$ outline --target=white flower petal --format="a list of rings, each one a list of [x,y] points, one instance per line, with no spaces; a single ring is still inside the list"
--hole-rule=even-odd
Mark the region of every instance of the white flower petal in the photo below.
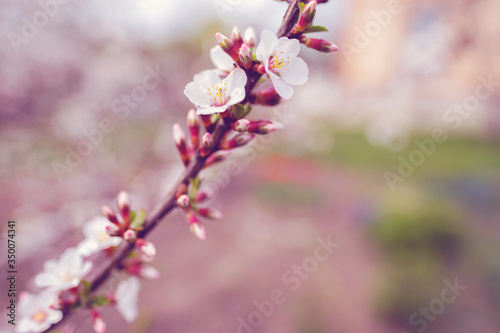
[[[308,67],[304,60],[300,58],[294,58],[287,67],[291,68],[289,71],[283,70],[285,71],[280,72],[281,77],[288,83],[294,85],[301,85],[307,82],[308,78],[308,74],[309,72]]]
[[[202,106],[197,109],[196,114],[197,115],[206,115],[211,114],[224,112],[228,107],[226,104],[225,106],[217,107],[207,106],[209,107]]]
[[[220,83],[221,80],[219,75],[217,71],[213,70],[206,70],[199,73],[194,76],[194,81],[202,87],[206,88],[211,87]]]
[[[271,79],[275,88],[277,93],[283,98],[286,99],[290,99],[292,96],[294,91],[292,86],[284,81],[283,79],[279,78],[271,77]]]
[[[223,51],[221,47],[218,45],[211,48],[210,53],[210,57],[212,61],[213,64],[220,70],[229,72],[234,69],[235,62],[233,60],[227,53]]]
[[[276,52],[276,56],[277,55],[281,54],[286,57],[294,58],[299,54],[300,50],[300,42],[296,39],[290,39],[286,37],[281,37],[283,38],[280,38],[275,48]]]
[[[278,43],[278,39],[276,35],[271,31],[266,29],[262,32],[261,36],[261,40],[256,50],[256,55],[257,59],[264,63],[267,69],[267,64],[271,55],[272,55],[273,50]]]
[[[191,83],[187,84],[184,90],[184,93],[192,103],[199,106],[208,107],[210,106],[210,101],[207,94],[204,94],[202,89],[200,88],[198,83],[193,82],[189,82]]]
[[[138,311],[138,307],[137,303],[138,299],[138,295],[140,287],[140,283],[139,279],[135,277],[130,278],[120,282],[115,293],[115,296],[117,303],[116,305],[118,310],[128,323],[134,321],[137,317]]]

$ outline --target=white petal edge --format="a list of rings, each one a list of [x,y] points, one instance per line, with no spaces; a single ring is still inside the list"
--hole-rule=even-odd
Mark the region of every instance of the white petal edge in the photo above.
[[[222,49],[219,45],[215,45],[217,46],[212,47],[210,51],[210,57],[212,62],[215,66],[217,68],[224,71],[228,71],[228,72],[234,69],[234,62],[232,58],[225,52]]]
[[[309,72],[308,67],[306,63],[303,59],[296,57],[287,67],[291,70],[287,71],[285,70],[280,73],[282,78],[288,83],[294,85],[300,85],[305,84],[308,80],[308,76]]]
[[[283,79],[279,78],[271,77],[271,79],[275,88],[277,93],[283,98],[286,99],[290,99],[293,95],[294,91],[292,86],[284,81]]]

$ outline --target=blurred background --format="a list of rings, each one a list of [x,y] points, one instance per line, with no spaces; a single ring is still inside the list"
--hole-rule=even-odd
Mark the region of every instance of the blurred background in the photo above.
[[[153,264],[163,275],[159,280],[142,282],[139,319],[129,327],[113,308],[102,311],[110,332],[225,332],[358,333],[467,332],[498,333],[500,329],[500,61],[500,2],[493,0],[426,1],[338,0],[319,5],[316,21],[330,30],[312,37],[331,39],[342,51],[324,55],[304,47],[300,54],[310,66],[310,82],[296,90],[293,100],[273,108],[257,108],[250,118],[279,120],[285,124],[284,130],[262,137],[232,155],[234,169],[224,164],[205,173],[205,184],[218,194],[210,204],[225,213],[223,220],[206,223],[208,240],[201,242],[189,233],[184,217],[177,212],[170,215],[150,237],[160,252]],[[230,34],[232,27],[277,30],[287,3],[268,0],[190,0],[22,1],[2,0],[0,19],[0,130],[2,253],[6,252],[5,233],[7,218],[16,220],[17,234],[18,290],[38,291],[32,280],[46,260],[58,257],[62,250],[83,240],[81,225],[100,213],[101,204],[112,205],[120,189],[131,193],[134,208],[152,208],[168,191],[183,169],[171,138],[172,123],[183,122],[190,105],[182,90],[198,71],[211,67],[208,51],[215,43],[214,32]],[[86,312],[75,315],[64,332],[92,332]],[[339,245],[322,262],[314,259],[316,247],[329,240]],[[274,290],[282,291],[284,300],[270,311],[259,310]],[[146,76],[154,73],[158,84],[151,90],[140,89]],[[88,146],[88,136],[104,124],[108,131]],[[76,148],[87,156],[74,158]],[[293,271],[304,265],[308,273]],[[2,296],[8,288],[2,278]]]

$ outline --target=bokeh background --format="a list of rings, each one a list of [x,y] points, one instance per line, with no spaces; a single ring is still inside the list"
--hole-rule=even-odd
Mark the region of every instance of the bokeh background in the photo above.
[[[494,0],[425,1],[337,0],[318,6],[317,22],[330,30],[314,37],[330,39],[342,48],[337,54],[323,54],[304,48],[300,54],[310,66],[310,82],[297,89],[292,101],[273,108],[257,108],[251,118],[280,120],[287,126],[282,131],[263,137],[233,155],[237,168],[229,170],[223,165],[205,173],[205,183],[218,193],[211,203],[225,214],[223,220],[207,223],[208,240],[201,242],[190,234],[182,214],[172,213],[152,235],[159,252],[154,264],[163,277],[142,283],[139,319],[129,327],[114,309],[102,311],[110,332],[221,332],[360,333],[467,332],[498,333],[500,329],[500,113],[500,37],[499,2]],[[167,192],[183,169],[170,136],[173,122],[184,122],[190,103],[181,91],[198,71],[212,67],[207,51],[215,44],[214,32],[230,33],[232,26],[278,29],[287,3],[268,0],[110,0],[68,1],[64,3],[2,0],[0,15],[0,153],[1,169],[2,253],[6,253],[5,229],[8,218],[17,221],[18,290],[37,291],[32,279],[45,262],[83,239],[81,225],[100,213],[101,204],[112,205],[119,190],[129,191],[135,208],[151,209]],[[292,290],[283,275],[313,255],[319,238],[338,242],[339,246]],[[106,117],[114,127],[74,168],[55,171],[54,163],[64,163],[67,155]],[[148,68],[162,70],[162,82],[125,113],[115,112],[122,94],[130,94],[148,73]],[[257,328],[238,329],[238,317],[247,319],[275,288],[283,291],[286,298]],[[92,332],[86,313],[74,315],[66,332]],[[454,280],[467,287],[450,303],[442,302],[443,293]],[[7,284],[1,279],[1,300],[6,299]],[[44,9],[53,13],[45,23],[40,13]],[[430,308],[428,320],[420,311]],[[40,27],[28,28],[36,19]]]

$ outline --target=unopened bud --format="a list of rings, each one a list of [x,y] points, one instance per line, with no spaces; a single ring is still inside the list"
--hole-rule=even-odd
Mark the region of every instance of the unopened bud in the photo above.
[[[216,209],[212,208],[204,207],[202,207],[197,210],[197,213],[201,216],[212,219],[221,219],[223,216],[221,212]]]
[[[243,44],[240,49],[239,58],[245,68],[249,68],[252,65],[253,61],[253,54],[250,48],[245,44]]]
[[[298,32],[303,32],[313,21],[316,11],[316,7],[317,3],[316,1],[312,1],[307,4],[302,12],[298,22],[295,26],[295,31]]]
[[[117,203],[118,209],[120,214],[125,222],[128,222],[129,217],[130,213],[130,209],[131,201],[129,196],[127,192],[123,191],[122,191],[118,194]]]
[[[233,60],[238,61],[239,57],[238,55],[238,51],[232,41],[224,35],[220,33],[216,33],[216,39],[218,43],[224,52],[226,52]]]
[[[219,150],[221,151],[217,151],[208,157],[205,163],[205,167],[221,162],[227,159],[230,154],[230,151],[229,151]]]
[[[256,46],[256,41],[257,39],[255,31],[253,28],[250,27],[246,29],[244,33],[244,40],[245,44],[252,48]]]
[[[90,312],[92,323],[93,328],[96,333],[105,333],[106,331],[106,327],[105,323],[99,313],[94,309],[93,308]]]
[[[240,147],[244,146],[250,142],[254,137],[254,135],[246,133],[239,133],[229,140],[221,143],[221,149],[231,149]]]
[[[108,220],[114,224],[120,224],[119,220],[118,219],[114,210],[109,207],[105,205],[103,205],[101,209],[102,213]]]
[[[338,46],[326,40],[320,39],[311,38],[307,38],[305,42],[305,45],[309,48],[311,48],[321,52],[334,52],[339,50]]]
[[[266,70],[264,65],[259,65],[257,68],[257,72],[260,74],[262,74],[266,73]]]
[[[190,199],[187,194],[182,194],[184,195],[179,196],[177,200],[177,205],[181,208],[185,208],[189,207],[190,203]]]
[[[250,121],[246,119],[243,118],[238,120],[233,123],[233,128],[235,131],[242,132],[246,132],[250,125]]]
[[[211,189],[209,188],[204,188],[200,190],[197,192],[195,200],[198,204],[199,203],[203,202],[209,199],[213,196],[213,193]]]
[[[147,257],[151,258],[155,256],[156,254],[156,249],[153,243],[146,241],[143,239],[137,239],[135,242],[135,244],[140,251]]]
[[[177,124],[177,123],[173,125],[173,136],[174,142],[179,152],[181,158],[185,166],[187,166],[190,162],[190,154],[187,148],[186,139],[184,132],[179,124]]]
[[[157,279],[160,277],[160,273],[154,268],[152,266],[146,265],[141,265],[141,267],[138,275],[144,278],[149,279]]]
[[[199,121],[196,115],[196,111],[194,109],[188,110],[187,121],[191,139],[191,143],[194,149],[198,149],[200,141],[199,135],[199,131],[200,127]]]
[[[205,240],[206,236],[205,229],[201,222],[200,222],[194,214],[187,214],[188,221],[190,232],[191,232],[197,237],[200,239]]]
[[[116,225],[106,225],[105,229],[107,234],[111,236],[117,236],[119,233],[119,227]]]
[[[233,44],[235,49],[238,51],[242,45],[243,43],[243,39],[239,30],[236,25],[234,27],[231,34],[231,40]]]
[[[216,123],[216,122],[218,118],[212,115],[200,115],[202,122],[207,131],[207,132],[211,132],[215,129]]]
[[[278,130],[282,126],[276,126],[270,121],[266,121],[262,120],[260,121],[252,121],[248,129],[249,134],[250,133],[261,134],[267,134],[274,131]]]
[[[134,242],[137,238],[137,234],[135,230],[129,229],[125,231],[124,236],[124,240],[130,242]]]
[[[200,155],[203,157],[207,156],[211,151],[212,150],[214,145],[214,141],[212,136],[211,134],[207,132],[202,138],[202,142],[201,146]]]
[[[264,89],[259,91],[253,95],[252,96],[252,102],[254,103],[263,105],[268,106],[272,106],[276,105],[281,101],[281,97],[280,96],[273,87],[269,87],[271,88]]]

